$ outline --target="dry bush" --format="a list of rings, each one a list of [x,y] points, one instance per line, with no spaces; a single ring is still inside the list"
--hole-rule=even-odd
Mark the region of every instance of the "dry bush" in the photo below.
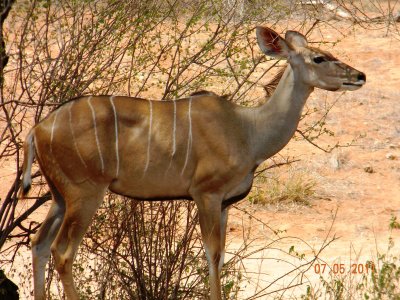
[[[100,209],[83,242],[75,267],[75,273],[78,279],[77,283],[81,288],[80,293],[83,298],[92,299],[194,299],[206,296],[205,278],[208,272],[208,268],[201,247],[201,237],[199,229],[196,225],[198,221],[195,206],[192,202],[184,201],[150,202],[139,202],[110,195],[108,199]]]

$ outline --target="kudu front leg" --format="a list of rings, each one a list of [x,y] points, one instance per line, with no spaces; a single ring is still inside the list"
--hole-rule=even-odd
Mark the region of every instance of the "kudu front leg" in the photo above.
[[[227,225],[228,217],[228,208],[222,209],[220,222],[221,240],[221,254],[218,266],[218,271],[220,275],[222,268],[222,267],[224,263],[225,250],[226,238]]]
[[[208,263],[209,269],[210,296],[210,300],[221,300],[220,268],[223,249],[222,248],[223,240],[221,234],[223,231],[221,227],[221,202],[219,198],[212,196],[202,196],[201,198],[195,200],[198,208],[202,238]]]

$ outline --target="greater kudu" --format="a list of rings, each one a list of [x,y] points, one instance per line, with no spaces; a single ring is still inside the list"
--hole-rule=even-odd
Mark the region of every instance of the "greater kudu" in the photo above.
[[[73,282],[72,265],[78,247],[107,189],[113,192],[140,200],[171,199],[187,199],[195,201],[198,209],[201,231],[209,267],[210,299],[221,300],[220,281],[220,271],[223,264],[227,217],[227,208],[247,195],[252,185],[254,172],[258,165],[281,150],[295,133],[306,100],[315,87],[333,91],[358,89],[367,81],[364,74],[341,62],[328,53],[308,46],[306,38],[298,32],[287,31],[284,39],[272,30],[264,27],[257,27],[256,32],[260,48],[267,55],[288,60],[288,64],[271,98],[263,105],[252,108],[239,106],[212,93],[204,93],[173,101],[155,101],[117,96],[87,96],[72,100],[61,106],[33,128],[28,135],[24,146],[25,154],[23,178],[22,197],[28,192],[31,184],[31,166],[35,156],[52,192],[53,201],[47,217],[32,241],[34,280],[34,294],[36,300],[45,299],[45,267],[51,251],[68,299],[79,299],[78,294]]]

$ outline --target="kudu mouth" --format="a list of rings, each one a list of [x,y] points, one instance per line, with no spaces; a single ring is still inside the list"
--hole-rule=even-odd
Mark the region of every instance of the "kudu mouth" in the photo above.
[[[356,81],[346,81],[342,83],[342,90],[356,90],[362,87],[366,82],[366,77],[365,73],[357,71],[358,73],[356,79]]]

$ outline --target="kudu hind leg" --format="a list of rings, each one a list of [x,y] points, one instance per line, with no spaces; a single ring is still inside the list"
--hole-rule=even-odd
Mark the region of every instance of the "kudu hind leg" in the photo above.
[[[199,213],[199,218],[203,242],[208,262],[209,270],[210,294],[210,300],[221,300],[220,268],[219,267],[221,259],[221,256],[223,249],[221,249],[222,243],[222,239],[221,234],[223,230],[221,230],[221,206],[218,198],[210,197],[203,197],[197,201],[195,199]]]
[[[65,197],[67,204],[65,215],[61,228],[54,242],[51,247],[51,251],[55,261],[55,267],[60,276],[67,299],[72,300],[79,299],[79,297],[73,281],[72,268],[74,258],[83,237],[92,219],[104,196],[105,188],[101,193],[97,191],[90,193],[85,189],[81,188],[79,190],[75,189],[75,196],[65,195]]]
[[[53,201],[46,218],[38,231],[32,239],[31,246],[32,244],[32,259],[33,269],[34,291],[34,296],[35,300],[45,300],[45,269],[50,257],[50,248],[58,232],[63,219],[65,208],[63,200],[58,194],[53,192]]]

